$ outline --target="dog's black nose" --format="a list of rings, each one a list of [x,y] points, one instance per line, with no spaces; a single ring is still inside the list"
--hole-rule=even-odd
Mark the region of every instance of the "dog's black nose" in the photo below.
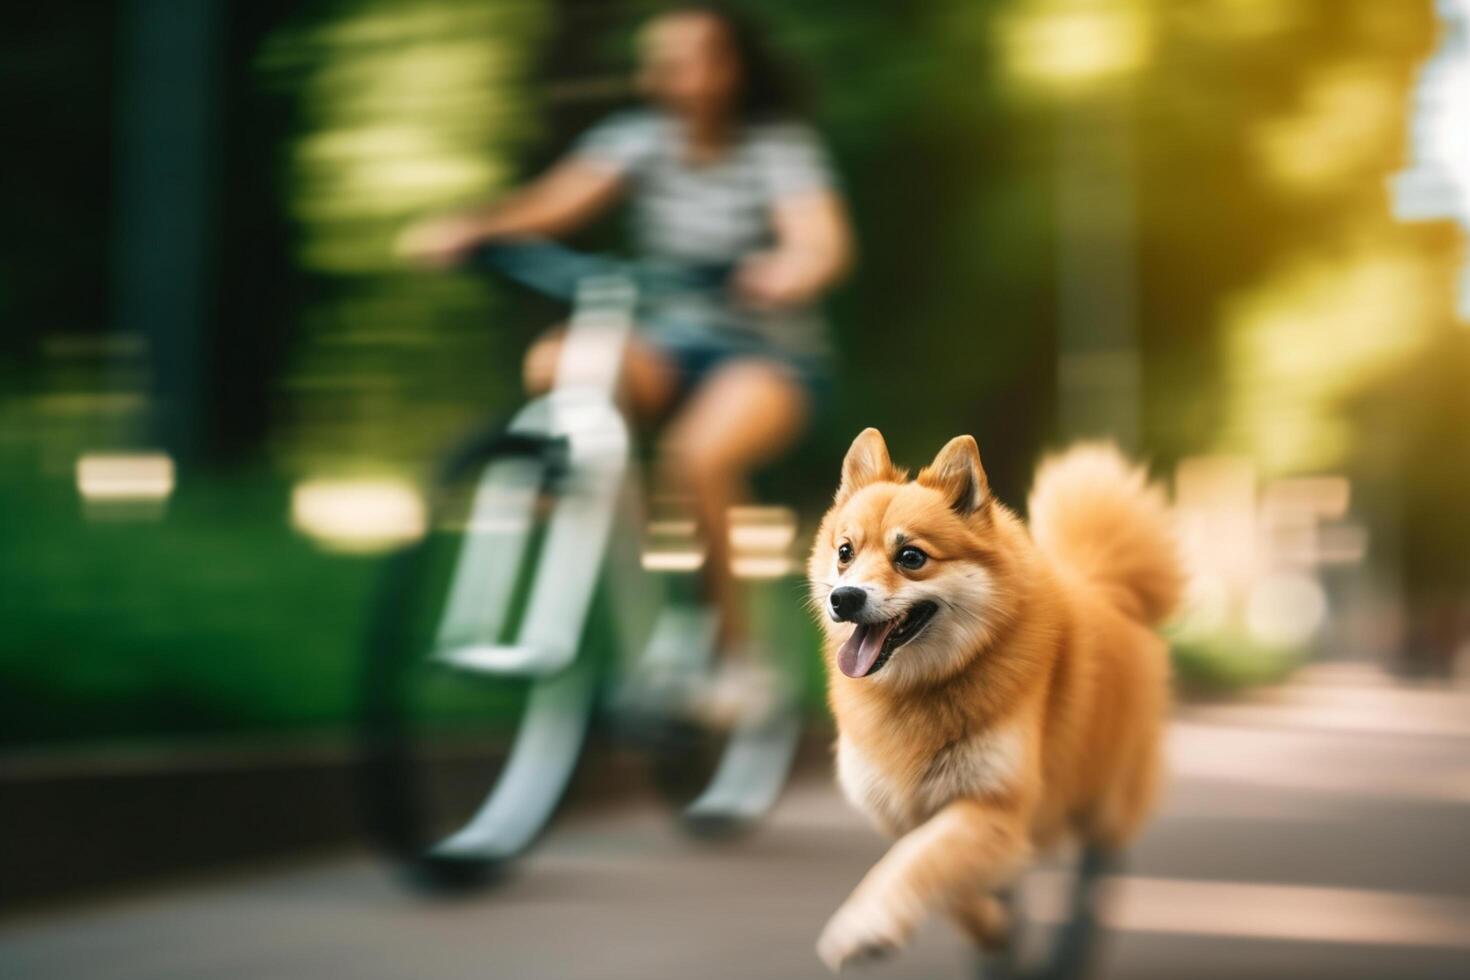
[[[840,621],[851,620],[865,605],[867,594],[864,589],[855,587],[839,587],[830,593],[829,602],[834,618]]]

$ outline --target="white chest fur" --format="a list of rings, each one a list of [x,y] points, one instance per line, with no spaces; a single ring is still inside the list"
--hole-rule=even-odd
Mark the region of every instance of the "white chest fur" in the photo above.
[[[890,833],[902,833],[923,822],[954,799],[977,796],[1006,790],[1021,769],[1025,744],[1019,731],[1004,728],[986,731],[953,744],[937,753],[922,773],[890,773],[869,759],[848,737],[839,737],[837,749],[837,779],[849,802]]]
[[[869,761],[848,737],[840,736],[837,744],[836,763],[838,782],[850,804],[867,816],[881,829],[890,833],[900,833],[907,829],[908,794],[892,779]]]

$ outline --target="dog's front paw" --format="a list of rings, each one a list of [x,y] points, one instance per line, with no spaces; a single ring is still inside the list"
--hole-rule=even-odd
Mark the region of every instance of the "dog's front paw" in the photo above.
[[[911,929],[877,901],[850,899],[829,920],[817,943],[817,954],[832,972],[839,972],[845,964],[879,958],[899,949],[906,943]]]

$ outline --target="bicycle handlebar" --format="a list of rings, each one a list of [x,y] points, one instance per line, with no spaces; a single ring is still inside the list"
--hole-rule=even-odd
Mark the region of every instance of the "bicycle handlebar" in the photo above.
[[[664,294],[682,293],[711,294],[724,292],[734,272],[734,265],[711,263],[686,263],[658,260],[624,260],[580,252],[550,241],[533,240],[510,243],[493,243],[480,246],[471,253],[466,264],[475,270],[492,272],[550,298],[572,302],[579,283],[590,277],[614,276],[628,278],[641,293]]]

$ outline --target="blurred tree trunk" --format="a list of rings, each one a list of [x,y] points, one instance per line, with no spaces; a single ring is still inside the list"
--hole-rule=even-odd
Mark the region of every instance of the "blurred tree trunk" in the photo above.
[[[280,140],[285,130],[285,110],[258,86],[252,65],[259,43],[291,7],[283,0],[225,3],[220,0],[130,0],[120,23],[117,75],[113,328],[147,338],[150,410],[141,438],[183,460],[230,460],[256,450],[270,428],[270,394],[279,375],[292,276],[278,186]]]
[[[151,410],[147,438],[182,460],[195,457],[207,439],[200,411],[204,391],[209,301],[215,274],[212,209],[215,181],[213,154],[219,98],[217,73],[221,8],[217,0],[128,0],[119,30],[114,268],[114,327],[121,332],[145,336],[150,354]]]

